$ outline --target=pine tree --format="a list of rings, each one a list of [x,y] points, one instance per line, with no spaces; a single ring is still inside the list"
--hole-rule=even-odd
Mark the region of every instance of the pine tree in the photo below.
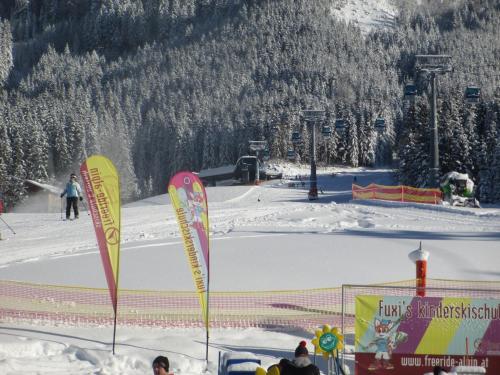
[[[8,77],[13,66],[13,52],[12,54],[13,45],[12,36],[10,28],[10,24],[8,20],[2,20],[0,17],[0,87],[5,83]]]
[[[423,187],[428,186],[430,177],[429,164],[429,155],[430,145],[428,139],[428,105],[426,99],[420,99],[415,105],[410,107],[404,119],[403,130],[399,152],[399,156],[400,164],[398,172],[400,183],[411,186],[418,187]]]
[[[12,166],[12,162],[11,157],[12,149],[10,143],[10,139],[7,131],[7,127],[4,121],[4,117],[0,115],[0,140],[1,138],[0,147],[0,192],[3,196],[4,204],[10,204],[13,202],[9,198],[7,193],[10,189],[12,184],[10,171],[8,166]]]
[[[329,0],[239,1],[213,0],[147,0],[23,1],[19,11],[11,17],[11,9],[0,9],[10,20],[0,22],[0,83],[8,93],[2,100],[12,152],[9,173],[22,179],[39,174],[27,161],[36,159],[27,148],[31,132],[41,127],[45,135],[35,140],[42,150],[45,138],[51,157],[45,167],[50,177],[72,170],[89,154],[110,152],[114,161],[125,171],[127,196],[135,196],[137,179],[143,194],[163,193],[168,178],[179,168],[197,169],[231,163],[247,151],[249,140],[265,137],[271,146],[273,156],[286,157],[292,131],[301,130],[305,143],[296,150],[307,161],[309,157],[309,134],[296,114],[313,98],[327,110],[349,120],[352,125],[342,136],[336,133],[317,150],[320,159],[355,165],[389,164],[395,149],[403,157],[400,178],[420,186],[428,174],[429,152],[428,108],[417,103],[411,124],[402,116],[401,91],[405,78],[414,76],[414,53],[446,53],[453,56],[454,72],[440,77],[440,153],[442,170],[468,171],[485,193],[489,185],[492,196],[499,187],[493,183],[493,157],[498,143],[493,131],[486,132],[487,111],[463,106],[462,89],[472,83],[481,88],[484,99],[498,103],[497,57],[500,11],[494,1],[455,2],[450,9],[447,2],[437,5],[429,1],[417,6],[411,2],[402,7],[394,30],[372,32],[363,36],[354,25],[346,25],[331,15]],[[387,130],[379,136],[373,130],[373,119],[380,115],[385,117]],[[267,125],[276,120],[280,129],[275,136],[270,136]],[[12,40],[16,41],[16,54],[12,55]],[[335,115],[327,120],[334,125]]]
[[[500,185],[500,140],[498,137],[497,139],[497,145],[495,149],[491,171],[492,179],[492,184],[495,188],[495,189],[492,193],[492,195],[493,201],[498,202],[500,201],[500,189],[498,188]]]
[[[359,155],[359,148],[358,129],[358,125],[356,121],[350,112],[347,117],[348,130],[346,135],[347,139],[347,156],[346,160],[348,164],[353,167],[358,167]]]
[[[459,110],[458,97],[452,96],[447,99],[442,101],[438,116],[439,122],[438,126],[439,136],[440,163],[441,171],[443,175],[451,171],[456,171],[459,167],[463,156],[460,151],[460,145],[456,144],[460,140],[456,138],[460,131],[461,125],[461,120]]]

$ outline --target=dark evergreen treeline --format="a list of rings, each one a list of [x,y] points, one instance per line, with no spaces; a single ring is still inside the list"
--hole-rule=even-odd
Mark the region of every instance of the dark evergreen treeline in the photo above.
[[[268,139],[272,157],[284,158],[291,147],[291,133],[299,130],[306,141],[296,149],[304,161],[309,159],[308,132],[300,110],[308,106],[326,109],[325,125],[332,125],[340,117],[348,121],[347,131],[319,143],[318,160],[353,165],[389,165],[397,155],[401,183],[422,187],[428,182],[430,158],[429,131],[429,110],[425,78],[418,81],[422,94],[412,104],[403,100],[403,87],[414,75],[414,54],[451,54],[455,71],[439,77],[439,128],[442,171],[456,170],[469,173],[478,185],[482,202],[500,201],[499,89],[500,5],[495,0],[460,0],[434,7],[433,2],[416,7],[410,2],[401,9],[395,28],[361,35],[358,29],[333,18],[330,11],[336,0],[11,0],[0,4],[0,189],[10,204],[22,198],[24,178],[42,181],[64,180],[69,171],[76,171],[86,156],[99,152],[111,158],[121,173],[124,199],[128,200],[165,192],[169,178],[180,169],[196,170],[235,162],[237,157],[248,152],[248,140]],[[472,107],[463,101],[464,88],[471,84],[482,87],[482,101]],[[386,130],[378,135],[372,126],[377,116],[385,118]]]

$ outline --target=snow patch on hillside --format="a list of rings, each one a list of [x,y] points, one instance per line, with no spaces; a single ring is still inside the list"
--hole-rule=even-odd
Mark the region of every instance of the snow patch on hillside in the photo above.
[[[379,29],[390,28],[394,28],[395,24],[395,18],[397,15],[397,9],[395,5],[393,5],[391,0],[342,0],[334,3],[331,10],[334,17],[338,19],[343,20],[347,23],[353,23],[360,28],[363,34]]]

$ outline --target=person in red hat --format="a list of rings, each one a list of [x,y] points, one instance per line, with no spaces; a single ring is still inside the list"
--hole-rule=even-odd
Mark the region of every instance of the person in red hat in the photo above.
[[[279,363],[282,365],[281,368],[280,375],[320,375],[319,368],[311,362],[308,351],[306,345],[306,341],[301,341],[298,346],[295,350],[295,358],[291,361],[287,360]]]

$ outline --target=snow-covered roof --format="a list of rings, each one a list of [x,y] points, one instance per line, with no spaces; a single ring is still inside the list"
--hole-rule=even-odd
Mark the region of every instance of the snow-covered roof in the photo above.
[[[233,372],[254,372],[259,365],[258,363],[254,362],[244,362],[240,363],[234,364],[228,366],[227,371],[228,373]]]
[[[227,363],[228,360],[235,359],[253,359],[251,360],[258,359],[258,358],[254,353],[250,352],[225,352],[223,356],[223,363]]]
[[[461,173],[454,171],[450,171],[452,172],[448,172],[445,176],[445,178],[459,180],[468,180],[469,178],[467,173]]]
[[[61,189],[57,187],[51,185],[45,184],[32,180],[27,179],[25,182],[31,185],[38,187],[42,189],[51,192],[49,193],[57,194],[61,193]]]
[[[201,178],[211,177],[224,174],[229,174],[234,172],[235,166],[233,165],[225,165],[227,166],[223,166],[215,168],[204,169],[199,172],[198,176]]]

